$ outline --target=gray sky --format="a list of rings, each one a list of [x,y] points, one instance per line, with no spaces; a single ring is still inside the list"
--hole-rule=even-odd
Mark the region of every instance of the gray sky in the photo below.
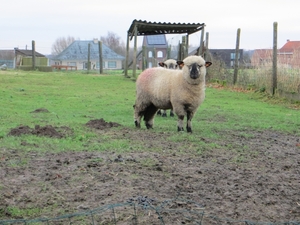
[[[108,31],[116,33],[126,44],[127,31],[134,19],[155,22],[188,23],[206,23],[205,32],[209,32],[209,48],[235,48],[237,29],[241,29],[240,49],[273,48],[273,23],[278,22],[278,48],[282,47],[287,39],[300,41],[300,0],[294,0],[184,0],[179,1],[161,0],[78,0],[6,0],[1,2],[0,25],[1,30],[0,41],[0,49],[11,49],[15,47],[31,49],[31,41],[35,40],[37,51],[43,54],[51,54],[51,47],[57,38],[70,36],[82,40],[90,40],[107,35]],[[195,34],[191,35],[190,44],[199,45],[200,39],[200,31]],[[167,35],[167,38],[178,44],[179,36]],[[133,40],[129,45],[133,47]]]

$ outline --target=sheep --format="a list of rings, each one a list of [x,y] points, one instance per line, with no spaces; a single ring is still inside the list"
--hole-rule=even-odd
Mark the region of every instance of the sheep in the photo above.
[[[172,59],[169,59],[163,62],[159,62],[159,64],[158,62],[159,66],[169,69],[175,69],[179,68],[179,65],[178,65],[176,60]]]
[[[200,56],[190,56],[181,61],[176,62],[183,70],[167,70],[160,67],[156,67],[147,69],[140,74],[136,82],[136,99],[134,107],[134,123],[137,128],[141,128],[141,119],[144,118],[147,129],[153,128],[154,121],[154,117],[158,109],[173,109],[178,118],[177,125],[177,131],[184,131],[183,124],[185,115],[187,118],[187,123],[186,128],[188,132],[192,133],[192,124],[191,122],[198,108],[205,99],[205,82],[206,68],[212,64],[211,62],[207,62]]]
[[[173,59],[169,59],[163,62],[159,62],[158,65],[167,69],[179,69],[179,65],[178,65],[176,60]],[[161,115],[163,117],[167,117],[167,113],[166,110],[159,109],[157,113],[157,115]],[[174,117],[174,113],[172,109],[170,111],[170,117]]]

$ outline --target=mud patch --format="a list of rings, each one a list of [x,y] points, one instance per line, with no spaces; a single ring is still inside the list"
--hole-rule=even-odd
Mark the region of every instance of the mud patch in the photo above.
[[[39,136],[44,136],[52,138],[64,138],[68,132],[69,134],[71,130],[71,129],[65,126],[56,128],[51,125],[41,126],[36,124],[34,128],[30,128],[29,126],[21,126],[11,129],[8,135],[14,136],[29,135],[29,134]]]
[[[299,180],[300,170],[300,136],[290,135],[271,130],[261,131],[250,130],[236,131],[216,131],[217,136],[227,137],[212,141],[208,138],[204,139],[199,137],[198,141],[169,141],[169,133],[123,128],[111,131],[111,138],[124,138],[133,142],[139,142],[141,146],[136,150],[133,144],[130,152],[120,153],[109,151],[72,151],[55,153],[23,152],[16,149],[0,149],[0,216],[4,219],[20,219],[9,211],[12,206],[20,209],[39,208],[41,213],[37,213],[33,217],[52,217],[102,206],[124,202],[135,199],[153,204],[152,199],[161,202],[178,196],[198,203],[205,208],[204,224],[228,224],[228,221],[241,221],[236,224],[253,224],[261,222],[271,223],[293,221],[300,222],[300,184]],[[33,129],[26,126],[21,126],[10,132],[14,134],[22,133],[47,133],[46,130],[54,130],[50,126],[42,127],[37,126]],[[120,125],[116,123],[108,123],[101,119],[89,121],[86,126],[94,128],[96,133],[100,129],[107,129]],[[218,147],[204,150],[200,142],[213,143]],[[166,224],[192,224],[187,222],[181,223],[175,220]],[[140,224],[159,224],[158,220],[152,223],[148,221]],[[145,199],[140,199],[139,196],[149,196]],[[23,145],[30,144],[23,141]],[[220,218],[225,220],[214,220]]]
[[[118,127],[122,125],[121,124],[114,122],[107,122],[102,118],[100,119],[91,120],[85,124],[87,125],[85,126],[89,126],[88,127],[100,130],[114,127]]]
[[[35,110],[29,113],[49,113],[49,111],[47,109],[43,108],[39,108]]]

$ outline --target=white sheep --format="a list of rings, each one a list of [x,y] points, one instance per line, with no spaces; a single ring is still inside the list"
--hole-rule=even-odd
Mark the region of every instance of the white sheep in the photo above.
[[[169,69],[178,69],[179,67],[179,65],[178,65],[176,60],[172,59],[169,59],[163,62],[159,62],[158,64],[162,67]]]
[[[206,67],[209,67],[213,63],[207,62],[200,56],[190,56],[181,61],[176,62],[183,70],[169,70],[159,67],[150,68],[142,72],[139,76],[136,82],[136,99],[134,107],[134,121],[137,128],[141,128],[141,119],[143,116],[147,129],[153,128],[154,117],[158,109],[172,109],[178,117],[177,130],[180,131],[184,131],[183,122],[185,115],[187,118],[187,124],[186,126],[187,132],[192,132],[191,121],[197,110],[205,98],[205,83]]]
[[[167,59],[166,61],[157,63],[160,65],[158,66],[160,66],[167,69],[180,69],[179,65],[178,65],[176,60],[172,59]],[[157,113],[157,115],[161,115],[163,117],[167,117],[167,113],[166,110],[159,109]],[[174,117],[174,114],[172,108],[170,111],[170,117]]]

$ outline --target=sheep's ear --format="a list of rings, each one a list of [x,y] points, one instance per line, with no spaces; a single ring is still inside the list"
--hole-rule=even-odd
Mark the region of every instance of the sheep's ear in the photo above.
[[[162,62],[157,63],[160,65],[158,66],[164,67],[166,65]]]
[[[180,69],[182,69],[184,65],[184,62],[182,61],[177,61],[178,66],[179,64]]]
[[[205,65],[207,67],[211,66],[213,64],[210,62],[206,62]]]

